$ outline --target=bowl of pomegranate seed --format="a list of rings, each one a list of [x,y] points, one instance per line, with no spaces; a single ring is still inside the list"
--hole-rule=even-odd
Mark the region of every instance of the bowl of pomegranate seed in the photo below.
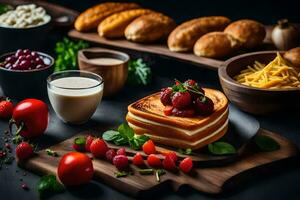
[[[35,51],[31,51],[28,49],[19,49],[15,52],[12,52],[4,54],[0,56],[0,85],[2,89],[3,93],[11,98],[19,99],[28,98],[47,98],[47,91],[46,80],[49,75],[53,72],[53,68],[54,60],[50,55],[40,52]]]

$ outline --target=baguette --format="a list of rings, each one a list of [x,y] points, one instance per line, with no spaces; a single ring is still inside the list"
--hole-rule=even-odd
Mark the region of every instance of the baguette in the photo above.
[[[106,3],[102,3],[92,7],[88,9],[82,13],[78,16],[75,22],[75,29],[79,31],[88,31],[94,29],[96,29],[99,23],[104,19],[112,14],[126,10],[139,8],[139,5],[138,5],[134,3],[122,3],[108,2]]]
[[[167,16],[160,13],[152,13],[150,14],[144,15],[139,17],[132,22],[126,27],[125,32],[125,36],[127,40],[130,40],[135,42],[148,43],[158,41],[158,40],[166,38],[169,34],[175,27],[176,25],[175,21],[171,18]]]
[[[168,46],[171,51],[179,52],[183,52],[192,50],[195,43],[201,36],[209,32],[216,31],[223,31],[226,26],[230,23],[230,19],[226,17],[220,16],[213,16],[209,17],[203,17],[195,19],[185,22],[174,29],[171,33],[168,38]]]
[[[124,32],[126,27],[136,18],[142,15],[148,14],[154,12],[154,11],[147,9],[131,9],[133,10],[129,10],[114,14],[108,17],[101,22],[98,27],[98,32],[100,36],[108,38],[119,38],[124,36]]]

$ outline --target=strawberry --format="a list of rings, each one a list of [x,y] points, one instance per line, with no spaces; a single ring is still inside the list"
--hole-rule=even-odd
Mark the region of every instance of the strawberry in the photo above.
[[[118,148],[117,155],[122,155],[126,156],[126,152],[125,148],[120,148],[119,150]]]
[[[135,156],[134,156],[132,161],[134,165],[139,166],[140,166],[144,165],[144,161],[142,155],[140,153],[136,153]]]
[[[147,162],[149,166],[157,168],[161,166],[161,164],[162,164],[160,159],[155,155],[154,154],[150,154],[147,159]]]
[[[174,160],[171,155],[172,154],[168,155],[167,155],[162,162],[163,168],[170,171],[174,171],[176,168],[176,164]]]
[[[116,167],[118,170],[124,170],[128,165],[128,160],[127,156],[121,155],[116,155],[113,159],[113,163]]]
[[[180,109],[184,108],[188,106],[192,103],[192,101],[190,93],[186,91],[187,92],[176,92],[172,98],[172,105],[176,108]]]
[[[146,153],[147,155],[154,154],[156,153],[156,149],[153,141],[151,140],[149,140],[143,144],[142,148],[145,154]]]
[[[191,158],[187,157],[181,161],[179,165],[179,167],[181,170],[182,171],[185,173],[189,173],[193,167],[193,162]]]
[[[16,148],[16,154],[17,158],[21,161],[23,161],[31,157],[34,153],[33,148],[30,144],[26,142],[23,142],[19,144]]]
[[[94,139],[94,136],[90,135],[89,134],[86,138],[85,150],[88,152],[90,152],[90,146]]]
[[[112,163],[113,161],[113,159],[116,155],[116,153],[114,149],[109,149],[106,153],[106,159]]]
[[[195,110],[191,108],[187,108],[181,109],[175,108],[172,110],[172,114],[175,116],[182,117],[190,117],[194,116],[195,111],[193,111]]]
[[[160,100],[161,102],[164,106],[171,105],[172,101],[171,103],[171,96],[173,92],[172,88],[166,88],[162,89],[162,90],[160,94]]]
[[[208,115],[212,113],[214,109],[214,105],[213,101],[209,98],[205,96],[206,97],[201,97],[197,98],[195,102],[194,101],[194,106],[197,112],[202,115]]]
[[[174,161],[176,163],[178,159],[176,152],[172,151],[167,151],[169,152],[164,152],[163,154],[164,156],[168,156],[172,158]]]
[[[12,117],[12,113],[13,113],[14,106],[12,102],[8,100],[4,100],[0,102],[0,118],[2,118],[7,119]]]
[[[80,152],[84,152],[85,151],[85,147],[86,141],[85,137],[76,137],[73,142],[73,146],[72,144],[73,149]]]
[[[94,139],[90,146],[90,150],[94,157],[99,158],[104,158],[106,155],[106,153],[109,149],[107,145],[104,140],[103,140],[99,138],[95,139]]]
[[[172,115],[173,106],[165,106],[165,107],[163,111],[166,116],[168,116]]]

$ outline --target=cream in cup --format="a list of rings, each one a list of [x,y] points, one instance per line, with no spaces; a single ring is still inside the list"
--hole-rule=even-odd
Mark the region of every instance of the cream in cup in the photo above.
[[[98,105],[101,101],[103,94],[104,84],[103,80],[99,75],[89,72],[78,70],[68,70],[70,71],[65,71],[54,73],[48,77],[47,82],[48,96],[51,104],[57,116],[65,122],[75,124],[80,124],[84,123],[89,120],[95,111]]]

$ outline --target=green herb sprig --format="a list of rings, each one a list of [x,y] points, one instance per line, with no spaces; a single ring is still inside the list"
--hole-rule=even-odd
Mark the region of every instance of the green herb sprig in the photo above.
[[[55,157],[58,157],[59,156],[57,152],[50,149],[46,149],[45,152],[46,150],[47,155]]]
[[[56,193],[60,193],[64,191],[65,189],[63,185],[58,182],[55,175],[46,175],[41,178],[37,184],[37,188],[40,198],[44,198],[54,194]]]
[[[148,85],[151,81],[151,69],[149,66],[143,59],[140,58],[136,60],[130,60],[128,64],[128,76],[127,83],[131,85]]]
[[[192,153],[192,149],[190,148],[186,148],[188,149],[178,149],[178,152],[181,154],[187,155],[191,155]]]
[[[149,140],[149,137],[145,135],[135,135],[134,130],[125,123],[124,123],[119,126],[117,131],[113,130],[109,130],[103,133],[102,137],[105,141],[109,142],[113,142],[114,144],[119,146],[128,144],[132,149],[137,150],[141,149],[142,145],[148,140]]]
[[[1,3],[0,4],[0,15],[5,13],[13,9],[14,8],[10,5],[5,4]]]

